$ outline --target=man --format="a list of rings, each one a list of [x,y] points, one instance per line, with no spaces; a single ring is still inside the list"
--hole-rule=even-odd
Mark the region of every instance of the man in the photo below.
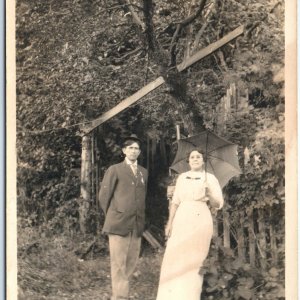
[[[141,242],[141,237],[144,229],[145,221],[145,202],[148,174],[147,170],[137,164],[137,159],[140,153],[141,141],[134,135],[124,139],[122,150],[125,156],[125,160],[108,168],[104,176],[99,194],[99,199],[101,207],[105,214],[105,220],[103,228],[104,233],[108,234],[109,242],[111,266],[112,300],[128,299],[129,293],[129,281],[135,269],[139,257]]]

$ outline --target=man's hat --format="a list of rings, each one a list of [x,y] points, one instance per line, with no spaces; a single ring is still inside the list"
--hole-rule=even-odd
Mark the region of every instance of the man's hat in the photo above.
[[[140,144],[142,143],[140,139],[138,138],[136,134],[132,134],[129,136],[127,136],[123,138],[123,143],[124,143],[128,140],[130,140],[138,142]]]

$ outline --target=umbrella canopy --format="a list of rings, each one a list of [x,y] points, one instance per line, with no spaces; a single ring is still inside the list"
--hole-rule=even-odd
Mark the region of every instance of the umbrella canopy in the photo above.
[[[241,170],[239,166],[237,152],[237,145],[232,143],[208,130],[206,130],[198,134],[184,139],[178,140],[178,148],[176,156],[170,168],[171,169],[178,173],[182,173],[191,169],[187,161],[187,156],[190,151],[196,148],[200,150],[204,154],[205,166],[206,171],[215,175],[219,182],[222,188],[226,185],[231,178],[240,174],[241,174]]]

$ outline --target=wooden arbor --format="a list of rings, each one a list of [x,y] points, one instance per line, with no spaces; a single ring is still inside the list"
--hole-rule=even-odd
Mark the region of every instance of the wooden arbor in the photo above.
[[[92,147],[92,141],[91,137],[94,130],[99,126],[124,110],[161,85],[165,82],[162,75],[155,80],[151,82],[129,97],[125,99],[113,108],[94,120],[88,125],[81,128],[82,135],[82,141],[81,184],[81,193],[80,216],[80,226],[82,232],[86,232],[86,227],[85,222],[92,202],[92,171],[93,157],[91,149]],[[177,66],[178,71],[181,72],[198,61],[207,56],[234,39],[243,34],[244,30],[244,26],[240,26],[219,40],[211,44],[198,52]]]

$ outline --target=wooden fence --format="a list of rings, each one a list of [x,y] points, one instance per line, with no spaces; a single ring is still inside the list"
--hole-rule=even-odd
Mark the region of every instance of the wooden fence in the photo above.
[[[225,204],[222,210],[213,215],[214,223],[214,236],[218,238],[216,240],[221,241],[221,245],[234,251],[235,255],[241,259],[245,263],[265,269],[268,262],[275,266],[278,264],[278,246],[279,246],[274,227],[275,223],[271,208],[267,209],[268,208],[253,209],[247,212],[243,211],[239,212],[239,217],[231,218],[231,208],[226,205],[226,199],[229,199],[230,195],[224,194]],[[238,114],[242,110],[249,106],[249,97],[248,90],[240,91],[237,89],[235,84],[231,84],[227,91],[225,96],[221,98],[219,103],[214,110],[212,114],[214,125],[214,132],[222,136],[226,131],[226,124]],[[244,164],[248,163],[249,150],[245,146],[244,153]],[[168,191],[168,198],[172,195],[173,186],[169,186]]]
[[[245,211],[240,211],[238,217],[236,214],[234,220],[231,216],[231,210],[225,204],[221,211],[211,213],[213,214],[214,237],[216,241],[215,247],[223,246],[224,247],[233,250],[235,255],[244,263],[248,263],[252,266],[256,266],[265,269],[269,261],[275,267],[278,263],[278,251],[277,240],[274,228],[274,220],[271,208],[254,209],[246,213]],[[175,186],[168,186],[168,196],[170,201]],[[230,195],[224,195],[225,203],[229,196]]]

